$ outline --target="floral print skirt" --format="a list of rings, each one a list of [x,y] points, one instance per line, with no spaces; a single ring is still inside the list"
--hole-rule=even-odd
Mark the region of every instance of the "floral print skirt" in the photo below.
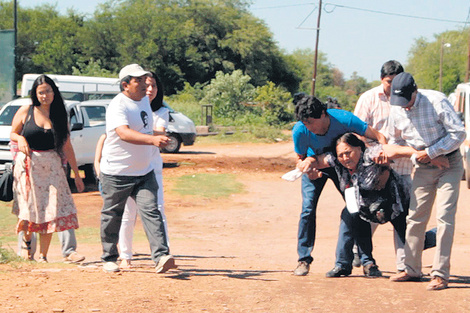
[[[19,219],[17,226],[17,232],[23,231],[43,233],[43,234],[56,232],[60,232],[65,230],[78,228],[78,221],[76,209],[59,154],[53,150],[46,151],[33,151],[30,158],[19,151],[15,159],[13,189],[14,193],[13,214],[17,215]]]

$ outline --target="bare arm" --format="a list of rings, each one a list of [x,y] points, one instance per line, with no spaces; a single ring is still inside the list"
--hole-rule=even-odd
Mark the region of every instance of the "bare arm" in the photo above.
[[[403,146],[388,144],[383,144],[382,147],[384,151],[388,158],[392,160],[405,157],[410,158],[413,154],[418,152],[414,148],[407,146]]]
[[[95,151],[94,164],[95,173],[99,179],[100,173],[100,163],[102,155],[102,149],[106,138],[106,134],[102,134],[104,135],[101,135],[97,143]]]
[[[159,147],[165,147],[169,140],[169,138],[163,135],[159,135],[155,136],[141,133],[132,129],[130,129],[127,125],[123,125],[116,128],[115,130],[118,136],[123,140],[130,143],[140,145],[153,145]]]
[[[25,138],[21,134],[29,108],[30,107],[26,105],[19,108],[12,121],[12,127],[10,135],[10,140],[17,142],[19,151],[23,152],[24,154],[29,156],[31,152],[29,145]]]
[[[375,129],[369,126],[368,126],[366,131],[365,133],[365,137],[375,140],[382,144],[387,144],[387,140],[385,137],[385,136]]]
[[[424,150],[418,151],[411,147],[407,146],[394,145],[390,144],[385,144],[387,145],[382,145],[383,150],[388,159],[392,159],[391,160],[405,157],[406,158],[410,158],[414,153],[416,156],[416,160],[419,160],[419,156],[426,153]],[[447,157],[443,156],[440,156],[432,160],[429,160],[430,163],[442,169],[449,167],[449,163]],[[379,163],[381,162],[376,162]]]
[[[319,178],[323,176],[323,173],[318,170],[326,168],[331,167],[327,160],[326,154],[318,155],[314,157],[305,157],[307,156],[297,154],[297,163],[296,167],[302,172],[307,174],[311,180]]]

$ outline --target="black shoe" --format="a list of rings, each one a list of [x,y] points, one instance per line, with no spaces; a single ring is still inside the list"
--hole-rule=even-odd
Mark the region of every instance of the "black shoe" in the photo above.
[[[365,276],[368,277],[380,277],[382,276],[382,272],[378,269],[378,266],[372,263],[370,263],[363,267],[363,271]]]
[[[333,269],[326,273],[326,277],[333,277],[348,276],[351,274],[351,270],[347,270],[342,268],[338,266],[335,266]]]

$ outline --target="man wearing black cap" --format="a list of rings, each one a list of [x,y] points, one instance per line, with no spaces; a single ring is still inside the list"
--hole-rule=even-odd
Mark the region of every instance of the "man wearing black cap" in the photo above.
[[[421,257],[424,244],[426,226],[431,214],[434,201],[436,199],[437,236],[435,256],[431,273],[432,279],[426,290],[438,290],[447,288],[449,277],[451,248],[453,242],[455,219],[460,182],[463,172],[462,158],[459,148],[465,137],[465,131],[462,123],[444,94],[431,90],[419,90],[411,74],[405,72],[399,74],[393,79],[390,100],[391,107],[389,123],[390,144],[395,144],[411,146],[420,152],[413,156],[415,170],[413,179],[411,199],[407,223],[405,251],[405,271],[399,273],[390,277],[391,281],[419,281],[422,275],[421,271],[422,263]]]

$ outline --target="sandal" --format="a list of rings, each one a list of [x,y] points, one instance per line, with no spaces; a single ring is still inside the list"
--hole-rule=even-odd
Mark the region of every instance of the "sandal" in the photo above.
[[[44,256],[39,256],[38,261],[36,262],[41,263],[48,263],[47,258]]]
[[[24,245],[21,246],[22,251],[23,250],[26,250],[27,253],[21,253],[23,258],[25,258],[27,260],[34,260],[34,256],[32,255],[31,254],[31,239],[30,241],[26,241],[23,237],[23,241]]]
[[[131,261],[130,259],[122,259],[119,266],[122,269],[129,269],[133,268],[133,264],[132,266]]]

